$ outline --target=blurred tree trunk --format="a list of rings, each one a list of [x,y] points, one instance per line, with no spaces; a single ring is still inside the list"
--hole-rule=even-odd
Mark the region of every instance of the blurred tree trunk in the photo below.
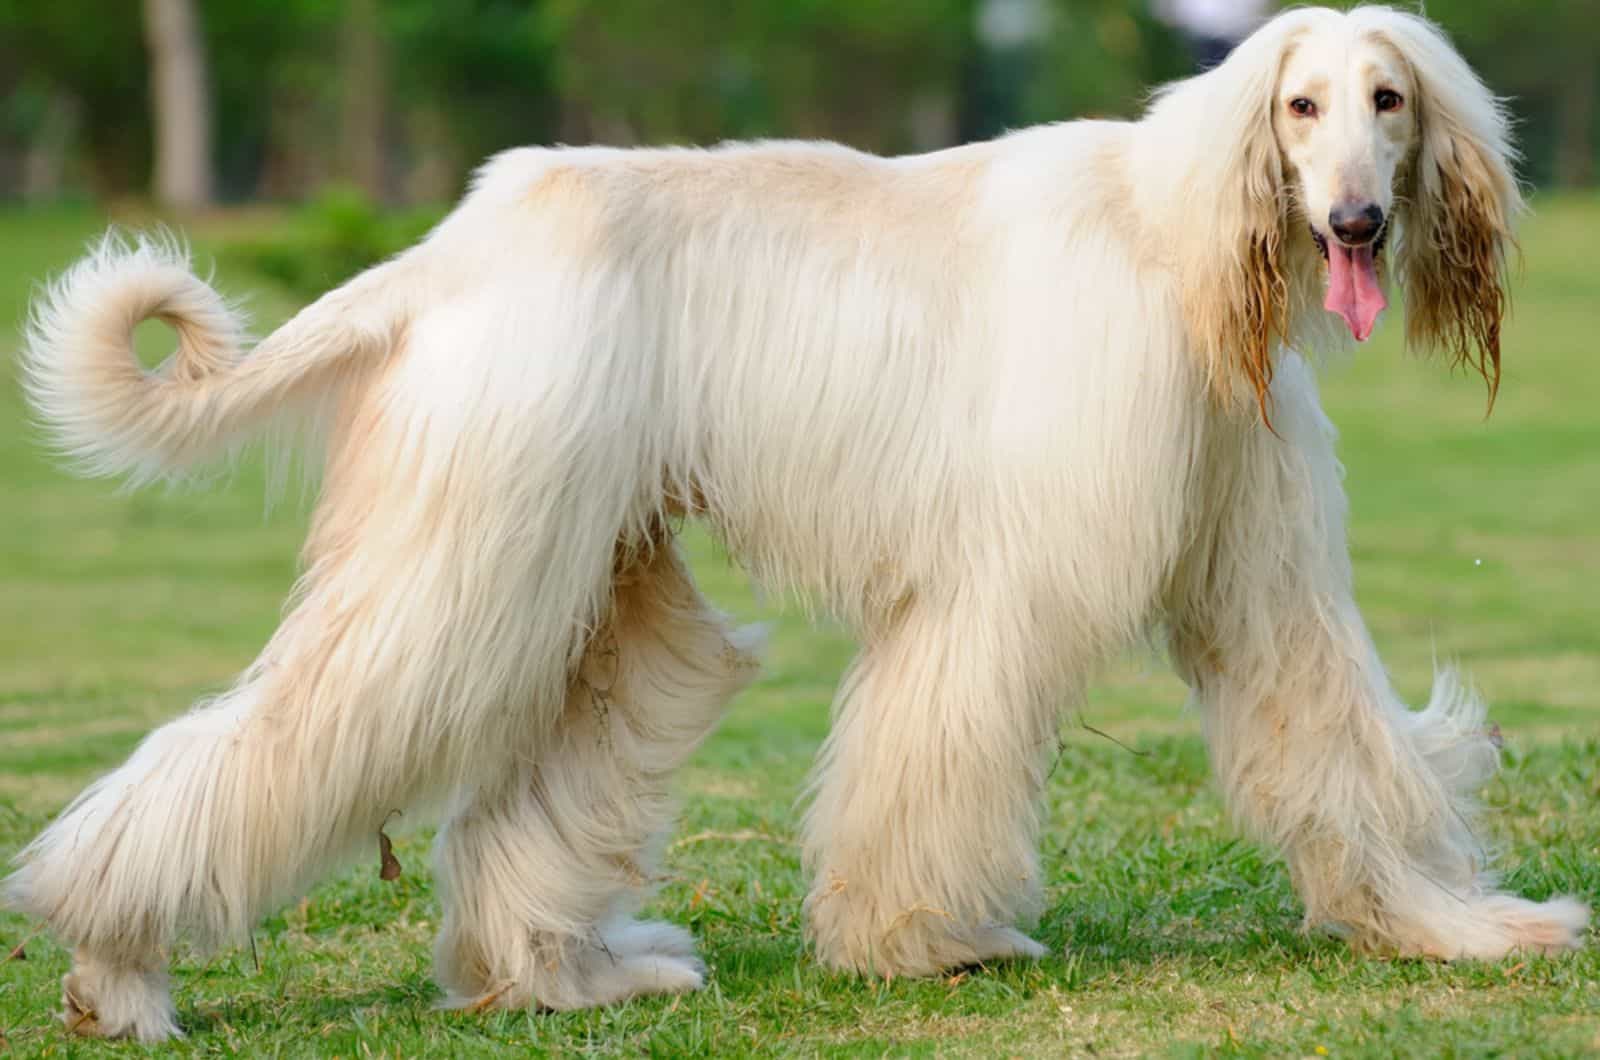
[[[22,197],[28,203],[51,202],[59,199],[62,193],[69,156],[81,124],[81,107],[77,99],[64,93],[51,92],[43,114],[22,155],[20,188]]]
[[[467,167],[448,112],[439,102],[431,100],[411,107],[407,118],[403,141],[407,149],[407,163],[400,191],[405,202],[431,204],[449,202],[460,194],[463,175]]]
[[[205,49],[193,0],[144,0],[145,33],[149,57],[153,124],[155,136],[154,194],[160,204],[183,211],[201,208],[211,204],[213,192],[210,152],[210,100]]]
[[[378,0],[347,0],[340,34],[339,59],[341,74],[338,177],[358,186],[375,200],[385,199],[387,190],[385,141],[386,87],[385,51]]]
[[[316,100],[307,95],[301,86],[290,80],[269,86],[266,97],[267,117],[266,146],[255,194],[269,199],[290,200],[303,199],[332,177],[334,146],[328,139],[328,131],[318,119]]]
[[[1557,181],[1565,187],[1589,186],[1594,176],[1595,144],[1592,136],[1595,125],[1596,96],[1600,91],[1600,65],[1592,48],[1585,48],[1583,58],[1577,63],[1558,96],[1559,104],[1557,156],[1555,169]]]

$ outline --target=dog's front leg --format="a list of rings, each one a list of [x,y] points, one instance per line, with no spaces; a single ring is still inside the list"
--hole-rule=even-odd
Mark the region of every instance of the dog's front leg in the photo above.
[[[962,599],[939,607],[915,603],[904,610],[892,631],[871,639],[844,682],[830,735],[814,777],[815,798],[806,820],[806,860],[813,877],[807,908],[811,936],[825,964],[888,977],[937,974],[940,970],[1001,959],[1041,957],[1046,950],[1012,926],[1032,913],[1040,888],[1035,848],[1038,800],[1054,739],[1055,709],[1035,678],[1043,653],[1029,650],[1025,619],[1008,619],[1005,608]]]
[[[1171,635],[1175,660],[1201,707],[1214,768],[1231,810],[1251,832],[1283,850],[1310,923],[1332,924],[1359,947],[1402,954],[1494,958],[1515,950],[1554,952],[1579,945],[1588,910],[1570,897],[1538,903],[1497,891],[1470,823],[1473,793],[1498,767],[1498,734],[1486,725],[1482,703],[1447,671],[1438,676],[1428,708],[1411,712],[1393,691],[1354,601],[1344,530],[1345,503],[1330,430],[1320,410],[1309,370],[1295,357],[1285,362],[1274,390],[1275,435],[1261,428],[1213,463],[1207,496],[1233,498],[1227,511],[1216,512],[1179,575]]]

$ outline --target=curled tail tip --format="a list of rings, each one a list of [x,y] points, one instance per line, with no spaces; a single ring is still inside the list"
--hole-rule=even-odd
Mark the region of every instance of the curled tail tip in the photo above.
[[[404,321],[405,274],[392,264],[369,270],[302,310],[245,356],[244,317],[191,269],[187,247],[172,234],[159,232],[130,239],[114,231],[100,240],[84,258],[44,289],[35,302],[21,358],[22,383],[34,415],[58,450],[84,474],[125,477],[134,484],[181,477],[189,469],[232,453],[251,436],[272,422],[320,415],[314,396],[338,366],[393,349]],[[150,317],[166,322],[178,335],[177,351],[160,368],[147,372],[134,355],[134,328]]]
[[[188,247],[171,232],[160,230],[131,237],[113,228],[93,243],[79,261],[37,291],[24,329],[20,366],[21,383],[33,415],[54,448],[79,472],[90,475],[124,475],[136,482],[171,476],[193,457],[174,390],[233,364],[243,343],[243,321],[192,268]],[[152,317],[167,322],[178,333],[178,350],[163,371],[147,372],[136,359],[133,329]]]

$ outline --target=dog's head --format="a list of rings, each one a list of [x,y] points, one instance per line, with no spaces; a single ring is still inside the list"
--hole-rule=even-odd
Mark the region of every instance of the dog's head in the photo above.
[[[1222,113],[1223,164],[1209,166],[1225,207],[1211,236],[1226,249],[1210,283],[1185,286],[1191,322],[1211,356],[1214,375],[1242,376],[1265,411],[1273,343],[1317,333],[1317,304],[1358,341],[1368,338],[1387,302],[1389,272],[1405,295],[1408,345],[1441,350],[1481,371],[1493,395],[1498,385],[1506,255],[1511,242],[1510,222],[1521,208],[1504,110],[1437,28],[1420,17],[1374,6],[1342,13],[1324,9],[1299,9],[1277,17],[1240,45],[1222,65],[1195,80]],[[1203,297],[1230,307],[1225,319],[1195,302]]]

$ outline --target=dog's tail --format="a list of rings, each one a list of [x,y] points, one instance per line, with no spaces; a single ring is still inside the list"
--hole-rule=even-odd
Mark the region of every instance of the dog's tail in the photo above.
[[[22,358],[22,382],[32,408],[60,450],[88,475],[125,475],[136,483],[174,476],[224,454],[280,416],[303,410],[340,373],[391,348],[406,318],[404,301],[392,281],[398,261],[375,267],[306,308],[245,356],[241,315],[191,271],[187,251],[172,238],[142,237],[132,242],[109,234],[83,259],[44,290],[31,311]],[[177,350],[159,369],[145,370],[133,350],[133,329],[146,319],[162,320],[177,333]]]

